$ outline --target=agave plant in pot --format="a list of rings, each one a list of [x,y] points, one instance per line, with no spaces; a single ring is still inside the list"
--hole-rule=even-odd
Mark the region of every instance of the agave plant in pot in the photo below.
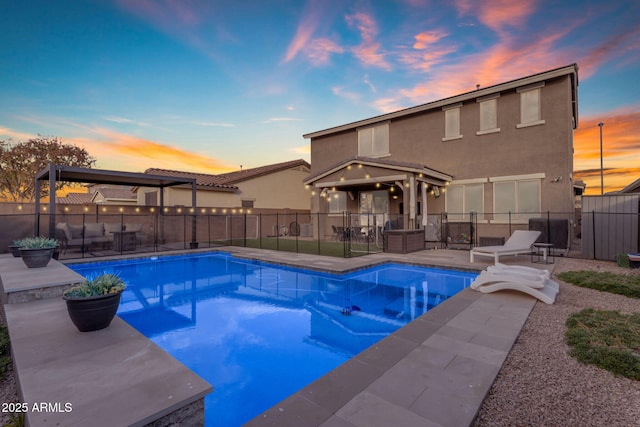
[[[20,255],[23,261],[28,268],[37,268],[46,267],[53,256],[58,246],[57,240],[41,236],[34,236],[21,239],[13,242],[19,247]]]
[[[79,331],[86,332],[99,330],[108,327],[116,314],[122,291],[126,288],[126,284],[118,274],[110,273],[103,273],[103,274],[90,278],[85,279],[85,281],[63,292],[63,299],[66,300],[67,310],[72,321]]]

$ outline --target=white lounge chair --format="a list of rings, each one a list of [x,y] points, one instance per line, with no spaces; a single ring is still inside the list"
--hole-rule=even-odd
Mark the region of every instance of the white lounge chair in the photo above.
[[[550,279],[550,273],[548,270],[531,267],[516,265],[506,265],[501,263],[497,263],[494,265],[488,266],[486,270],[491,273],[510,274],[521,276],[525,278],[529,278],[531,276],[537,276],[546,279]]]
[[[506,274],[496,274],[483,271],[472,283],[470,287],[475,290],[484,293],[490,293],[502,290],[513,290],[526,293],[548,304],[553,304],[556,296],[559,291],[559,286],[557,282],[547,278],[540,280],[539,278],[527,279],[518,276]]]
[[[487,271],[482,271],[478,277],[471,283],[470,287],[473,289],[477,289],[482,286],[500,282],[517,282],[521,284],[526,285],[532,288],[543,288],[548,281],[548,279],[541,276],[537,276],[529,275],[530,276],[502,273],[494,273]]]
[[[505,255],[514,255],[526,253],[530,253],[532,244],[537,240],[541,233],[540,231],[527,230],[516,230],[503,245],[478,247],[474,248],[470,251],[470,262],[474,263],[474,255],[494,257],[495,263],[499,263],[499,257]]]

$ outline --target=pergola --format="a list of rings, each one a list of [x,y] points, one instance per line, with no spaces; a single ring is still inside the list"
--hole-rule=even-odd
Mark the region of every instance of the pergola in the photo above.
[[[192,244],[196,244],[196,218],[195,214],[196,200],[196,179],[139,173],[94,169],[50,164],[35,176],[35,234],[39,235],[40,221],[40,182],[48,180],[50,189],[49,204],[49,236],[55,238],[56,210],[56,183],[59,181],[81,183],[88,183],[118,185],[127,185],[160,188],[190,184],[192,189],[192,206],[194,210],[192,225]],[[160,191],[160,214],[164,213],[164,191]]]

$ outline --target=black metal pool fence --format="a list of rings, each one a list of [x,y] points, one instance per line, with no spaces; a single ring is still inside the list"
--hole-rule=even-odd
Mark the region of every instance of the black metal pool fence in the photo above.
[[[383,251],[386,230],[409,229],[422,229],[425,234],[425,248],[470,249],[475,246],[502,244],[516,229],[533,229],[541,231],[541,242],[553,243],[555,252],[563,255],[614,261],[620,253],[637,253],[640,236],[640,217],[639,213],[577,212],[567,213],[549,212],[527,213],[443,213],[417,217],[413,220],[407,215],[375,214],[346,212],[337,214],[288,212],[282,213],[201,214],[185,213],[162,214],[158,213],[114,213],[55,214],[55,230],[49,230],[49,213],[6,214],[0,216],[0,250],[7,252],[12,240],[35,234],[50,235],[74,244],[63,247],[61,258],[82,258],[128,253],[160,252],[181,249],[238,246],[342,257],[354,257]]]

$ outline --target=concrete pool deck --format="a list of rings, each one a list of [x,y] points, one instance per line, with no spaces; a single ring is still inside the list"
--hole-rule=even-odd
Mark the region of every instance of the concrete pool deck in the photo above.
[[[383,426],[464,426],[473,423],[475,416],[536,301],[530,296],[508,291],[491,294],[483,294],[466,289],[247,423],[252,426],[322,426],[326,427]],[[60,301],[53,310],[51,300],[6,305],[7,321],[11,336],[20,396],[27,396],[29,391],[39,390],[44,401],[59,400],[62,396],[48,394],[38,386],[48,377],[63,382],[67,399],[77,395],[84,403],[107,399],[114,404],[109,412],[99,415],[106,422],[124,407],[123,412],[142,407],[147,410],[164,399],[145,388],[128,387],[127,400],[117,399],[117,378],[136,373],[136,364],[118,367],[123,371],[103,387],[92,387],[92,381],[77,382],[77,377],[70,375],[68,380],[60,378],[58,370],[71,360],[68,352],[79,351],[73,361],[89,365],[103,361],[100,351],[91,351],[92,346],[100,346],[111,340],[95,336],[96,341],[91,347],[69,338],[72,326]],[[470,265],[468,251],[430,250],[407,254],[382,253],[347,259],[234,247],[219,248],[240,257],[331,272],[343,272],[389,261],[479,271],[490,264],[482,260]],[[113,348],[122,347],[120,357],[128,358],[141,352],[136,346],[118,345],[116,340]],[[529,256],[505,257],[504,263],[530,265]],[[189,385],[198,384],[198,395],[206,394],[208,384],[197,377],[189,379]],[[112,326],[103,332],[117,331],[129,325],[117,317]],[[69,412],[56,419],[65,425],[74,414]],[[56,344],[64,342],[70,347],[68,351],[54,351]],[[151,418],[137,414],[138,422],[129,424],[142,425]],[[0,261],[0,277],[4,282],[7,266]],[[159,366],[152,371],[161,380],[164,372]],[[50,422],[42,418],[34,418],[31,425]],[[31,377],[29,385],[21,384],[21,378]],[[51,314],[62,306],[64,314]],[[180,375],[196,375],[187,370]],[[48,323],[47,318],[60,318]],[[554,265],[533,265],[542,268]]]

